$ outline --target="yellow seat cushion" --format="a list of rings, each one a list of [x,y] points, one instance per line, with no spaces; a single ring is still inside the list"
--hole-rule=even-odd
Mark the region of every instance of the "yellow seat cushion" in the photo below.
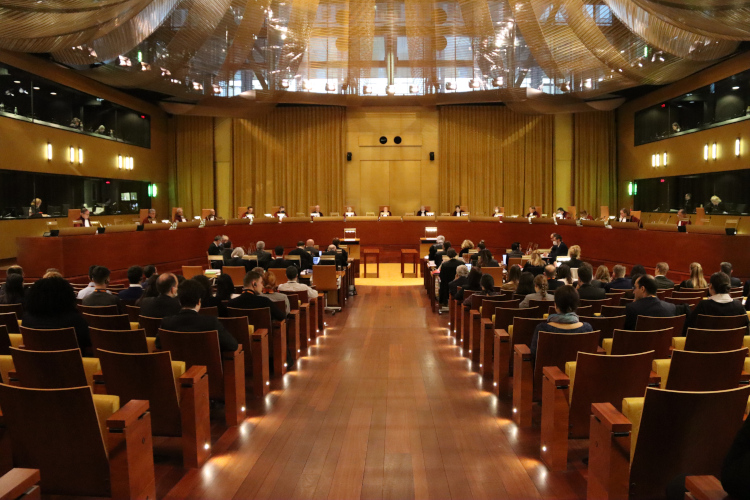
[[[19,326],[22,326],[22,320],[20,319],[17,320]]]
[[[671,359],[657,359],[652,361],[652,370],[658,374],[661,378],[660,388],[665,389],[671,363]]]
[[[151,353],[155,352],[156,348],[155,341],[156,341],[156,337],[146,337],[148,352]]]
[[[746,412],[744,413],[749,414],[750,414],[750,399],[749,397],[748,402],[746,406]]]
[[[548,319],[549,315],[548,313],[544,314],[543,313],[543,318],[546,319]]]
[[[9,336],[10,342],[12,347],[17,348],[19,348],[23,343],[23,341],[22,334],[18,333],[10,333]]]
[[[493,325],[495,324],[496,316],[494,313],[492,316],[492,321]]]
[[[577,362],[573,361],[569,362],[566,362],[565,367],[565,374],[569,377],[570,381],[569,388],[569,403],[572,402],[573,389],[574,385],[575,373],[576,375]]]
[[[130,326],[131,330],[137,330],[141,328],[139,323],[137,322],[130,322]]]
[[[602,341],[602,346],[605,351],[607,355],[611,355],[612,350],[613,340],[612,338],[604,338]]]
[[[7,384],[9,383],[9,372],[15,370],[13,362],[11,355],[0,355],[0,375],[2,378],[2,383]]]
[[[94,382],[93,377],[95,373],[101,371],[101,366],[98,358],[82,358],[84,370],[86,377],[87,383],[89,387],[93,387]]]
[[[636,398],[623,398],[622,413],[632,424],[631,439],[631,455],[630,459],[632,464],[635,449],[641,420],[642,416],[645,397],[640,397]]]
[[[507,332],[509,335],[510,340],[512,341],[513,335],[513,326],[512,324],[508,326],[508,330]],[[494,323],[494,317],[493,319],[493,325]]]
[[[750,348],[750,336],[744,336],[743,339],[743,347],[747,347]],[[749,312],[748,314],[750,314]]]
[[[683,350],[685,349],[686,337],[673,337],[672,342],[672,347],[676,350]]]
[[[95,409],[97,414],[97,418],[105,449],[109,453],[108,444],[106,423],[107,419],[120,409],[120,400],[118,396],[109,395],[93,394],[93,400]]]
[[[594,313],[595,318],[596,317],[600,317],[601,315],[600,311],[599,313]]]
[[[750,373],[750,357],[746,357],[744,363],[743,370],[746,372]]]
[[[248,329],[249,337],[252,338],[252,336],[254,333],[254,325],[248,325]]]
[[[181,395],[179,379],[186,371],[186,363],[182,361],[172,361],[171,366],[177,395],[178,403],[179,403],[181,399]]]

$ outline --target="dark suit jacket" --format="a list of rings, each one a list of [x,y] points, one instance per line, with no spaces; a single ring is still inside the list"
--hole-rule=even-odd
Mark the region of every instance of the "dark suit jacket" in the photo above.
[[[533,275],[536,276],[543,273],[544,271],[544,265],[540,266],[535,266],[530,264],[530,261],[527,261],[523,267],[522,270],[524,272],[529,272]],[[534,293],[533,290],[532,292],[528,292],[530,293]]]
[[[332,256],[336,257],[334,261],[325,260],[321,260],[319,261],[319,265],[339,265],[340,258],[337,252],[326,251],[321,254],[324,256]]]
[[[213,243],[211,243],[211,244],[208,250],[207,249],[208,254],[213,256],[218,255],[222,255],[222,247],[218,246]]]
[[[512,251],[506,255],[508,255],[508,258],[520,258],[524,256],[524,253],[519,250],[517,251]]]
[[[23,320],[23,326],[28,328],[37,329],[53,329],[74,327],[79,347],[83,349],[91,346],[91,342],[89,334],[89,327],[87,322],[84,318],[81,313],[76,310],[61,315],[49,317],[39,317],[33,316],[28,313],[24,313]]]
[[[551,251],[549,255],[550,260],[553,262],[556,260],[557,256],[566,256],[568,253],[568,248],[565,243],[561,241],[557,247],[553,246]]]
[[[280,321],[284,321],[286,318],[286,314],[273,305],[273,302],[267,297],[260,295],[256,295],[253,291],[246,290],[239,296],[230,300],[227,305],[227,307],[244,309],[270,308],[272,319]]]
[[[262,267],[266,268],[272,259],[272,257],[271,253],[264,250],[255,251],[258,258],[258,265]]]
[[[267,270],[272,268],[277,269],[286,269],[290,266],[294,266],[295,265],[292,261],[288,261],[283,258],[277,258],[271,260],[266,267]]]
[[[227,351],[232,352],[236,350],[238,346],[238,342],[223,326],[216,317],[200,315],[198,312],[188,309],[182,309],[179,313],[163,319],[161,328],[166,330],[178,332],[199,332],[216,330],[218,333],[219,346],[221,351]],[[156,345],[160,349],[160,340],[157,332]]]
[[[428,256],[430,261],[435,262],[435,257],[438,251],[442,249],[442,247],[438,247],[437,243],[430,246],[430,247]]]
[[[313,262],[312,257],[309,253],[302,248],[299,247],[289,252],[289,255],[299,255],[300,259],[301,269],[312,269]]]
[[[123,300],[136,300],[140,298],[145,290],[139,285],[137,286],[130,286],[124,290],[123,290],[118,293],[118,297]]]
[[[555,278],[553,279],[547,279],[548,286],[548,290],[553,291],[563,285],[564,284]]]
[[[732,276],[730,278],[730,285],[733,289],[734,288],[742,286],[742,283],[740,279]]]
[[[740,299],[725,303],[721,303],[708,299],[710,300],[701,300],[691,312],[688,317],[687,325],[691,327],[695,327],[696,321],[699,315],[716,316],[738,316],[745,315],[746,313]],[[745,325],[750,322],[746,316]]]
[[[581,260],[572,258],[566,263],[571,269],[574,268],[579,268],[582,263],[583,263]]]
[[[449,290],[449,283],[454,280],[456,275],[457,266],[464,265],[464,263],[457,259],[451,259],[442,264],[440,275],[440,279],[439,300],[441,304],[447,303]]]
[[[83,299],[82,304],[86,306],[97,306],[120,305],[120,301],[117,295],[115,295],[105,292],[99,292],[95,291],[88,295]]]
[[[580,298],[586,300],[601,300],[606,299],[606,294],[603,288],[596,287],[589,284],[582,284],[578,289],[578,293]]]
[[[337,251],[337,265],[343,268],[347,266],[348,260],[348,253],[345,249],[340,249],[340,252]]]
[[[181,306],[178,299],[167,295],[160,294],[158,297],[147,297],[142,299],[140,303],[140,315],[148,317],[159,318],[163,318],[177,314],[181,311]]]
[[[654,280],[657,286],[657,289],[673,289],[675,284],[673,284],[675,283],[664,276],[655,276]]]
[[[457,291],[458,287],[462,287],[462,289],[466,287],[468,283],[468,276],[460,276],[455,279],[449,283],[449,292],[451,297],[456,298]]]
[[[626,319],[624,327],[625,330],[635,330],[638,316],[667,317],[676,316],[676,309],[675,305],[667,302],[663,302],[654,296],[651,296],[626,304]]]
[[[605,290],[608,292],[613,289],[616,290],[632,290],[632,283],[630,278],[616,278],[610,282],[605,284]]]
[[[440,267],[443,261],[443,255],[446,255],[447,251],[445,250],[440,250],[436,252],[434,260],[436,267]]]
[[[256,265],[254,261],[252,260],[243,259],[239,257],[234,257],[236,258],[231,258],[225,261],[224,265],[231,267],[244,267],[247,273],[248,272],[253,269]]]

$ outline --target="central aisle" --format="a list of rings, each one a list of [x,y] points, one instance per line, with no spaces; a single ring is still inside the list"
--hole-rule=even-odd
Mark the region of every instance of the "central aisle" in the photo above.
[[[538,460],[538,430],[521,433],[509,419],[510,403],[487,392],[492,383],[469,371],[469,361],[462,358],[447,333],[447,317],[431,314],[423,287],[358,287],[358,294],[342,314],[326,315],[327,331],[294,371],[272,384],[272,393],[255,407],[249,403],[248,419],[241,427],[228,430],[214,446],[214,455],[202,469],[189,471],[181,478],[158,477],[160,494],[169,491],[170,498],[297,498],[301,499],[414,498],[573,498],[585,496],[585,480],[573,465],[567,473],[550,474]]]

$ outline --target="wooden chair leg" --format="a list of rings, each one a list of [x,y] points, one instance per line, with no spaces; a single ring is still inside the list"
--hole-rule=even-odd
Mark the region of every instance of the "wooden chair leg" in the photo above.
[[[312,340],[310,326],[311,328],[310,317],[310,309],[309,304],[300,304],[299,315],[300,326],[299,335],[299,345],[303,354],[307,354],[307,349],[311,344]]]
[[[255,331],[252,337],[252,386],[253,396],[257,398],[264,397],[269,391],[270,380],[269,359],[268,332],[265,328]]]
[[[532,421],[533,376],[532,358],[529,347],[524,344],[514,346],[513,400],[513,405],[512,414],[513,420],[519,427],[526,428],[531,427]]]
[[[295,314],[288,318],[286,323],[287,329],[287,346],[288,354],[290,354],[291,359],[298,360],[301,356],[300,333],[299,313],[295,310]]]
[[[201,467],[211,454],[211,442],[208,377],[205,366],[194,365],[184,374],[180,378],[180,404],[182,428],[182,438],[183,466],[187,468],[194,468]]]
[[[222,359],[224,378],[225,417],[226,421],[226,425],[230,427],[238,425],[244,420],[246,411],[244,365],[244,351],[241,344],[235,352],[222,352]]]
[[[480,331],[479,370],[482,375],[492,375],[493,369],[494,326],[490,319],[481,319]]]
[[[609,403],[596,403],[591,406],[593,414],[590,419],[589,458],[587,489],[587,499],[627,500],[629,495],[630,450],[632,424]]]
[[[494,393],[497,395],[510,393],[508,369],[510,356],[510,338],[508,333],[502,329],[494,329],[494,349],[493,372],[493,383]]]
[[[463,322],[462,319],[463,315],[462,313],[463,307],[461,303],[457,301],[455,308],[454,314],[456,323],[455,330],[456,343],[459,347],[463,347],[463,333],[462,326]]]
[[[148,401],[132,400],[107,419],[111,490],[113,499],[122,500],[136,498],[142,499],[149,498],[156,498],[156,494],[151,424]]]
[[[544,367],[543,373],[541,439],[540,448],[540,457],[550,470],[556,471],[567,470],[569,423],[569,406],[568,401],[570,380],[559,368],[555,367]]]
[[[471,353],[469,351],[471,350],[470,333],[470,320],[469,309],[461,305],[462,324],[463,356],[469,358],[471,357]]]
[[[285,322],[273,321],[273,330],[271,342],[271,354],[273,361],[273,376],[283,376],[287,370],[287,353],[286,324]]]
[[[470,358],[472,362],[472,369],[478,369],[480,362],[480,354],[481,344],[480,340],[481,314],[479,311],[471,311],[469,324],[470,336]]]
[[[324,302],[323,298],[320,294],[316,300],[318,334],[322,334],[325,328],[324,321]]]

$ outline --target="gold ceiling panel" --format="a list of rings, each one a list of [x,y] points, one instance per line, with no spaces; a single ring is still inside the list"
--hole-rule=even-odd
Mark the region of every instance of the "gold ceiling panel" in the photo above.
[[[118,87],[144,89],[162,94],[170,109],[193,113],[213,106],[217,111],[292,102],[354,105],[397,96],[396,101],[431,103],[505,102],[524,112],[550,112],[554,109],[586,109],[588,99],[615,98],[609,94],[641,84],[664,84],[687,76],[736,52],[741,41],[750,39],[750,5],[732,0],[184,0],[7,0],[0,5],[0,47],[16,51],[52,53],[54,59],[104,83]]]

